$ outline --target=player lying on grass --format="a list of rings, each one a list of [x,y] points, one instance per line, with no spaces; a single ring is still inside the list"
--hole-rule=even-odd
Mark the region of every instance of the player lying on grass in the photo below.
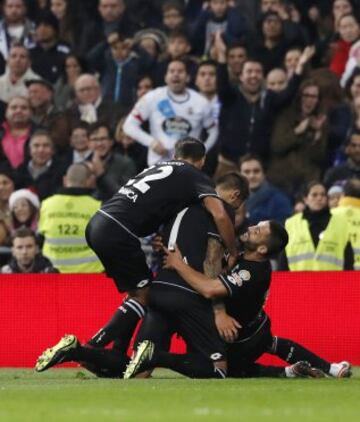
[[[228,274],[217,277],[209,277],[194,269],[188,264],[187,257],[182,256],[178,247],[172,252],[166,251],[166,268],[176,270],[181,279],[185,280],[189,288],[207,299],[224,298],[227,315],[222,308],[215,310],[218,329],[225,339],[232,342],[227,345],[227,369],[229,377],[289,376],[304,375],[318,377],[328,374],[339,377],[350,376],[350,366],[346,361],[339,364],[330,364],[298,344],[289,340],[279,338],[272,336],[270,319],[263,310],[264,301],[270,286],[271,274],[270,257],[280,252],[286,245],[288,237],[284,227],[273,221],[266,221],[250,228],[240,237],[244,250],[237,263]],[[157,328],[162,324],[168,327],[174,320],[171,313],[171,308],[166,305],[165,297],[154,300],[151,294],[150,310],[139,332],[140,343],[134,358],[127,367],[124,378],[129,378],[157,366],[172,369],[190,377],[214,377],[214,371],[211,360],[193,352],[193,345],[191,342],[191,352],[184,355],[176,355],[163,351],[157,336],[159,332]],[[294,367],[283,368],[256,364],[256,360],[265,352],[276,354],[291,364],[297,361],[308,361],[312,364],[304,362]],[[151,326],[151,318],[154,318],[153,331],[146,329],[147,325]]]

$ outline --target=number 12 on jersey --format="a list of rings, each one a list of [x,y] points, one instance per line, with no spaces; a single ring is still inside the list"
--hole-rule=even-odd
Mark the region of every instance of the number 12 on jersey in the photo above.
[[[168,165],[163,166],[152,166],[142,172],[134,179],[129,180],[125,186],[126,187],[131,187],[135,188],[144,194],[152,187],[148,183],[154,181],[164,179],[170,176],[174,170],[172,166]]]

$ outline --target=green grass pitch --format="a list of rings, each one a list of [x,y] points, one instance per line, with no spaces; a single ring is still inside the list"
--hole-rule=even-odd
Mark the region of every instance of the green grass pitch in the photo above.
[[[360,421],[360,368],[356,368],[352,379],[297,379],[293,380],[279,379],[215,380],[192,380],[179,377],[173,373],[165,371],[156,371],[153,379],[128,381],[96,379],[84,371],[75,369],[52,369],[40,375],[26,369],[0,369],[0,422],[63,421],[118,421],[168,421],[242,421],[246,422],[261,421],[302,421],[327,422],[334,421],[345,422]]]

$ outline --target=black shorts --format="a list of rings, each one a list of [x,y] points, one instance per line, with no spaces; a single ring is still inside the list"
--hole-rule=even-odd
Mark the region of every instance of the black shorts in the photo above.
[[[162,349],[168,350],[171,335],[175,333],[179,334],[186,342],[188,353],[195,353],[200,354],[206,358],[215,361],[225,360],[225,345],[220,337],[216,328],[212,306],[211,302],[194,293],[186,292],[176,288],[153,284],[150,290],[149,310],[145,317],[137,337],[136,344],[146,339],[153,341],[158,346]]]
[[[271,322],[268,316],[264,313],[264,318],[254,330],[250,336],[233,343],[227,345],[228,377],[242,377],[245,370],[250,366],[265,353],[269,351],[272,345],[272,341]]]
[[[117,289],[121,292],[125,292],[145,287],[149,285],[151,278],[151,272],[146,263],[146,259],[139,240],[130,234],[116,222],[99,212],[97,212],[87,225],[85,234],[88,245],[96,254],[103,265],[108,276],[114,279]]]

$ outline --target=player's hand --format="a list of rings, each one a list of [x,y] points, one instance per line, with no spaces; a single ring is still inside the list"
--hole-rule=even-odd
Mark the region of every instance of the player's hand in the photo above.
[[[162,240],[163,240],[161,235],[157,235],[152,239],[151,246],[152,246],[153,252],[158,253],[163,251],[163,249],[164,245]]]
[[[163,145],[160,141],[154,140],[150,146],[150,147],[154,152],[162,156],[164,156],[168,154],[168,151]]]
[[[238,259],[238,254],[234,255],[229,255],[227,259],[227,263],[228,269],[229,269],[233,268],[236,264]]]
[[[242,328],[240,323],[235,319],[230,316],[224,311],[215,312],[215,321],[217,329],[221,338],[228,343],[234,342],[238,336],[238,331]]]
[[[163,250],[165,254],[163,260],[163,267],[169,269],[177,269],[178,265],[182,263],[183,263],[183,258],[179,249],[177,245],[173,245],[175,246],[169,248],[163,247]]]

